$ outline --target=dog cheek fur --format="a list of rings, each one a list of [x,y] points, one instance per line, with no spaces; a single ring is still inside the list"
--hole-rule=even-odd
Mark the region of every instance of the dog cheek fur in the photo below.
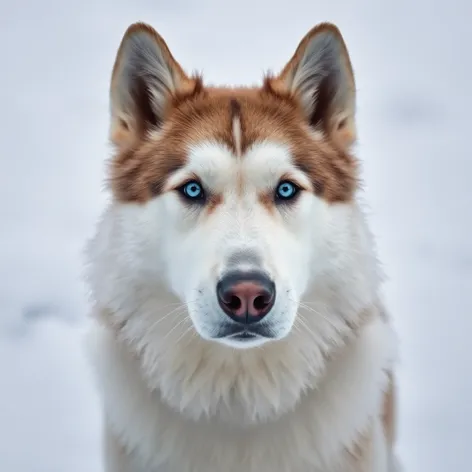
[[[232,358],[233,352],[220,347],[201,345],[198,339],[185,340],[194,351],[184,359],[175,343],[189,326],[185,323],[175,330],[175,318],[183,314],[178,312],[167,320],[161,319],[182,301],[170,293],[165,279],[158,280],[165,268],[159,265],[160,258],[169,257],[168,250],[160,254],[158,225],[149,229],[149,213],[142,216],[136,208],[111,208],[103,224],[100,239],[94,242],[94,257],[103,259],[93,266],[99,271],[94,275],[95,291],[102,297],[98,303],[110,311],[113,324],[122,327],[120,335],[130,343],[132,350],[142,354],[146,377],[153,388],[159,388],[174,406],[196,418],[215,412],[223,405],[229,405],[235,400],[230,398],[231,388],[216,387],[216,380],[221,369],[234,370],[233,375],[238,376],[238,362]],[[347,223],[341,226],[340,221],[359,223],[355,209],[347,205],[330,209],[331,228],[321,239],[326,258],[332,262],[318,275],[325,276],[327,270],[329,286],[314,276],[314,288],[306,295],[319,302],[310,306],[313,311],[306,311],[303,317],[311,334],[289,355],[288,339],[281,355],[273,347],[273,370],[280,363],[281,377],[274,379],[267,364],[261,360],[254,361],[256,375],[235,380],[244,412],[242,417],[251,421],[251,404],[267,402],[268,408],[258,407],[261,417],[277,415],[293,406],[304,388],[310,384],[323,367],[326,354],[350,335],[350,327],[356,324],[356,319],[344,318],[345,313],[358,313],[365,305],[373,302],[369,297],[373,292],[365,285],[368,280],[376,280],[375,274],[349,271],[349,267],[357,263],[358,253],[352,244],[356,243],[356,233]],[[336,285],[351,287],[351,294],[344,303],[339,299],[339,317],[325,312],[326,308],[326,287],[334,290]],[[146,238],[133,232],[139,231],[139,221],[146,222]],[[309,262],[319,270],[320,252]],[[292,364],[301,366],[299,374],[287,367]],[[209,364],[206,369],[199,365],[203,356]],[[291,337],[297,337],[302,326],[297,327]],[[137,259],[141,261],[135,271],[132,264]],[[212,373],[212,378],[205,378],[205,370]],[[149,256],[151,251],[156,251],[155,259]],[[142,266],[143,261],[148,265],[146,271]],[[138,258],[136,251],[143,252]],[[329,239],[332,245],[327,247]]]

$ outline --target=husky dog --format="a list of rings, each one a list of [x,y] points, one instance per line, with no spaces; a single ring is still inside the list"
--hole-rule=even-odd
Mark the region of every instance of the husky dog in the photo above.
[[[360,206],[358,165],[352,151],[355,140],[355,81],[347,49],[337,26],[323,22],[308,32],[280,74],[268,74],[260,87],[207,87],[200,75],[188,75],[171,53],[163,38],[149,25],[138,23],[129,26],[119,48],[111,78],[111,115],[110,138],[115,150],[107,173],[112,198],[88,247],[88,278],[93,298],[93,322],[89,346],[104,409],[104,459],[106,472],[392,472],[398,470],[395,458],[395,375],[397,339],[381,299],[380,288],[382,280],[371,235]]]

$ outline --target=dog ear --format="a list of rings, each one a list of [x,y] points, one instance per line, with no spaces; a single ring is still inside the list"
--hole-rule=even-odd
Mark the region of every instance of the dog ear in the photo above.
[[[189,78],[174,58],[162,37],[150,26],[143,23],[135,23],[130,26],[125,33],[120,45],[115,62],[111,79],[110,96],[111,119],[110,136],[112,142],[119,146],[125,146],[131,143],[150,129],[157,128],[161,126],[174,100],[193,92],[197,84],[198,79]]]
[[[355,103],[356,97],[354,76],[348,52],[342,36],[339,30],[335,25],[328,23],[322,23],[310,30],[301,41],[294,55],[284,68],[278,77],[270,80],[270,85],[276,92],[288,94],[298,100],[312,128],[321,129],[326,133],[342,147],[348,147],[356,140],[355,113]]]

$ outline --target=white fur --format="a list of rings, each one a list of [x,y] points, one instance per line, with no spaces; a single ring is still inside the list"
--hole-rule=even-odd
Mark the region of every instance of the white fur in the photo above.
[[[209,141],[189,149],[189,164],[170,178],[169,187],[196,173],[208,190],[223,195],[223,201],[210,216],[203,216],[200,210],[187,208],[173,191],[142,205],[112,203],[105,213],[89,249],[91,263],[89,277],[98,315],[106,319],[106,326],[97,325],[92,338],[92,352],[105,407],[108,472],[350,472],[393,472],[379,417],[388,372],[394,367],[396,341],[379,299],[380,277],[372,241],[358,203],[331,205],[305,191],[295,206],[269,213],[257,198],[261,192],[272,191],[286,173],[305,185],[308,178],[292,164],[289,149],[275,142],[258,143],[239,159],[222,146]],[[226,317],[216,302],[215,286],[234,251],[254,251],[277,286],[277,302],[265,319],[275,334],[275,340],[259,339],[256,344],[212,339],[215,329]],[[362,468],[351,468],[347,451],[371,427],[373,449]]]
[[[141,366],[107,329],[97,329],[94,340],[94,356],[98,368],[101,390],[106,393],[105,411],[111,429],[125,445],[134,451],[136,467],[141,464],[153,471],[206,472],[236,472],[243,470],[250,472],[295,472],[332,471],[347,472],[346,465],[341,459],[343,450],[357,440],[359,432],[367,431],[369,416],[377,414],[381,405],[383,391],[387,383],[385,369],[390,367],[395,354],[395,337],[382,319],[377,318],[363,330],[357,342],[351,345],[327,368],[325,381],[316,389],[311,389],[302,395],[289,412],[275,419],[249,424],[241,424],[237,416],[229,418],[227,410],[222,418],[215,412],[210,416],[195,421],[172,408],[157,391],[151,392],[140,376]],[[378,445],[372,458],[376,466],[368,471],[387,472],[387,458],[381,428],[376,418],[374,440]],[[239,355],[232,353],[241,362],[247,362],[248,375],[263,376],[267,374],[258,363],[265,357],[262,352],[252,358]],[[218,380],[209,378],[202,369],[200,382],[211,381],[213,389],[224,389],[227,383],[233,381],[235,373],[220,371]],[[205,389],[208,400],[219,401],[217,392]],[[189,356],[200,354],[196,344],[187,352]],[[261,378],[267,390],[273,388],[267,379]],[[245,407],[257,409],[257,403]],[[227,400],[237,402],[237,398]]]

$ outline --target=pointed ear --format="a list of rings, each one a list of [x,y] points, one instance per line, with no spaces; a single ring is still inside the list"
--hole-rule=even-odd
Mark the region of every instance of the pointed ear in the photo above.
[[[174,58],[162,37],[150,26],[142,23],[135,23],[130,26],[125,33],[118,51],[113,70],[110,91],[111,120],[110,135],[111,141],[118,146],[125,146],[132,142],[150,129],[161,126],[172,103],[176,99],[192,93],[196,87],[198,79],[189,78]]]
[[[335,25],[328,23],[323,23],[310,30],[300,43],[294,55],[284,68],[278,77],[272,79],[270,85],[276,92],[288,94],[299,101],[309,123],[313,128],[321,129],[342,147],[348,147],[356,140],[355,113],[355,81],[348,52],[341,33]]]

